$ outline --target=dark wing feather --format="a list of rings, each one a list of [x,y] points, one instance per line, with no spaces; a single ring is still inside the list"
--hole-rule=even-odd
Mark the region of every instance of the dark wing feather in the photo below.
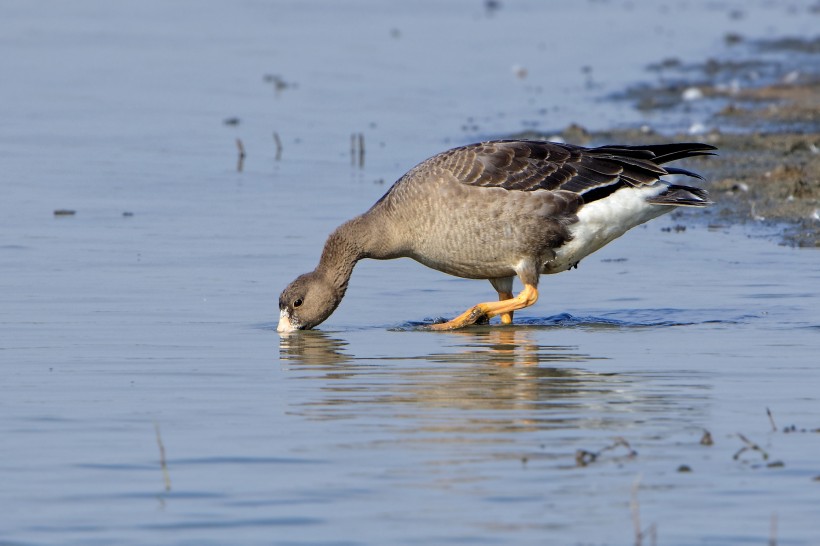
[[[569,163],[577,161],[577,157],[573,157],[573,150],[553,143],[525,141],[492,141],[462,147],[447,151],[429,160],[447,169],[463,184],[487,187],[501,187],[512,190],[531,191],[542,189],[554,190],[574,176],[576,172],[563,168]]]
[[[679,159],[690,157],[706,155],[714,155],[713,153],[717,148],[708,144],[698,143],[675,143],[671,144],[648,145],[634,146],[605,146],[597,149],[600,150],[607,149],[612,150],[616,153],[625,156],[633,155],[635,157],[647,158],[651,159],[658,164],[664,164]]]
[[[677,174],[699,179],[702,180],[706,180],[703,176],[697,173],[685,169],[672,167],[664,167],[668,174]]]
[[[499,187],[514,191],[557,190],[574,192],[583,196],[586,202],[604,197],[626,185],[637,186],[653,184],[666,174],[679,174],[701,178],[698,174],[680,168],[663,168],[661,164],[683,158],[711,154],[714,146],[698,143],[690,143],[636,146],[607,146],[592,148],[542,141],[516,140],[503,140],[474,144],[447,151],[429,160],[448,170],[463,184],[484,187]]]
[[[713,203],[709,200],[707,192],[703,189],[672,184],[662,193],[653,198],[648,200],[649,203],[663,205],[686,206],[701,207]]]

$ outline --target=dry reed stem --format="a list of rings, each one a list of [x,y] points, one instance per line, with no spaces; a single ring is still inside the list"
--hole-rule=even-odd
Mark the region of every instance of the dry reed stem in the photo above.
[[[274,143],[275,141],[276,151],[275,160],[277,161],[281,160],[281,157],[283,148],[281,140],[277,132],[274,132],[273,135]]]
[[[171,490],[171,482],[167,464],[164,445],[161,437],[159,424],[155,422],[154,425],[156,436],[156,438],[160,453],[160,463],[163,475],[165,491],[167,492]]]
[[[772,432],[777,432],[777,427],[774,420],[772,413],[768,407],[767,406],[766,411],[767,415],[769,419],[769,421],[772,427]]]
[[[763,460],[768,460],[769,454],[758,445],[747,438],[741,433],[738,433],[738,436],[746,445],[739,450],[733,455],[733,459],[736,460],[745,452],[750,450],[759,452]]]
[[[244,164],[244,160],[246,156],[244,146],[241,139],[237,138],[236,142],[238,153],[237,172],[242,172]]]

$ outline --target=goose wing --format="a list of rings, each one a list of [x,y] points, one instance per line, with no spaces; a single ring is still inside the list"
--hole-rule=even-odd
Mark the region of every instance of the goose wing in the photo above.
[[[577,193],[587,202],[605,197],[625,185],[638,186],[653,184],[666,174],[680,174],[700,178],[696,173],[677,168],[663,168],[662,164],[682,158],[711,154],[714,147],[706,144],[690,143],[637,146],[606,146],[591,148],[544,141],[520,140],[503,140],[478,143],[450,150],[428,160],[451,172],[462,184],[480,187],[499,187],[514,191],[559,190]]]

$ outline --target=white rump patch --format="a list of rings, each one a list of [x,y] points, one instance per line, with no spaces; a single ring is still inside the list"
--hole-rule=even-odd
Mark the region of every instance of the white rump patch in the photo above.
[[[574,238],[556,251],[556,258],[544,265],[544,273],[557,273],[568,269],[585,257],[594,252],[638,225],[671,211],[677,207],[669,205],[653,205],[646,201],[668,189],[666,184],[658,183],[651,186],[623,188],[606,197],[583,206],[577,214],[579,221],[569,228]]]

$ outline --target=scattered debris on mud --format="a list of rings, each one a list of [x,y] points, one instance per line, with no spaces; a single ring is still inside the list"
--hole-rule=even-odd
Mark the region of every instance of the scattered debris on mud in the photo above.
[[[687,113],[704,121],[693,123],[686,133],[662,134],[648,126],[590,133],[578,125],[571,125],[559,133],[537,136],[580,144],[633,143],[696,140],[715,145],[720,149],[715,157],[688,159],[692,168],[706,177],[709,191],[717,204],[704,212],[712,225],[752,222],[780,227],[784,244],[820,248],[820,39],[786,38],[747,44],[753,56],[738,55],[738,60],[710,59],[700,64],[686,65],[676,59],[667,59],[648,67],[659,74],[657,82],[636,86],[612,98],[631,102],[651,118],[662,112]],[[743,38],[733,35],[726,43],[742,44]],[[789,54],[788,63],[782,56],[784,52]]]

